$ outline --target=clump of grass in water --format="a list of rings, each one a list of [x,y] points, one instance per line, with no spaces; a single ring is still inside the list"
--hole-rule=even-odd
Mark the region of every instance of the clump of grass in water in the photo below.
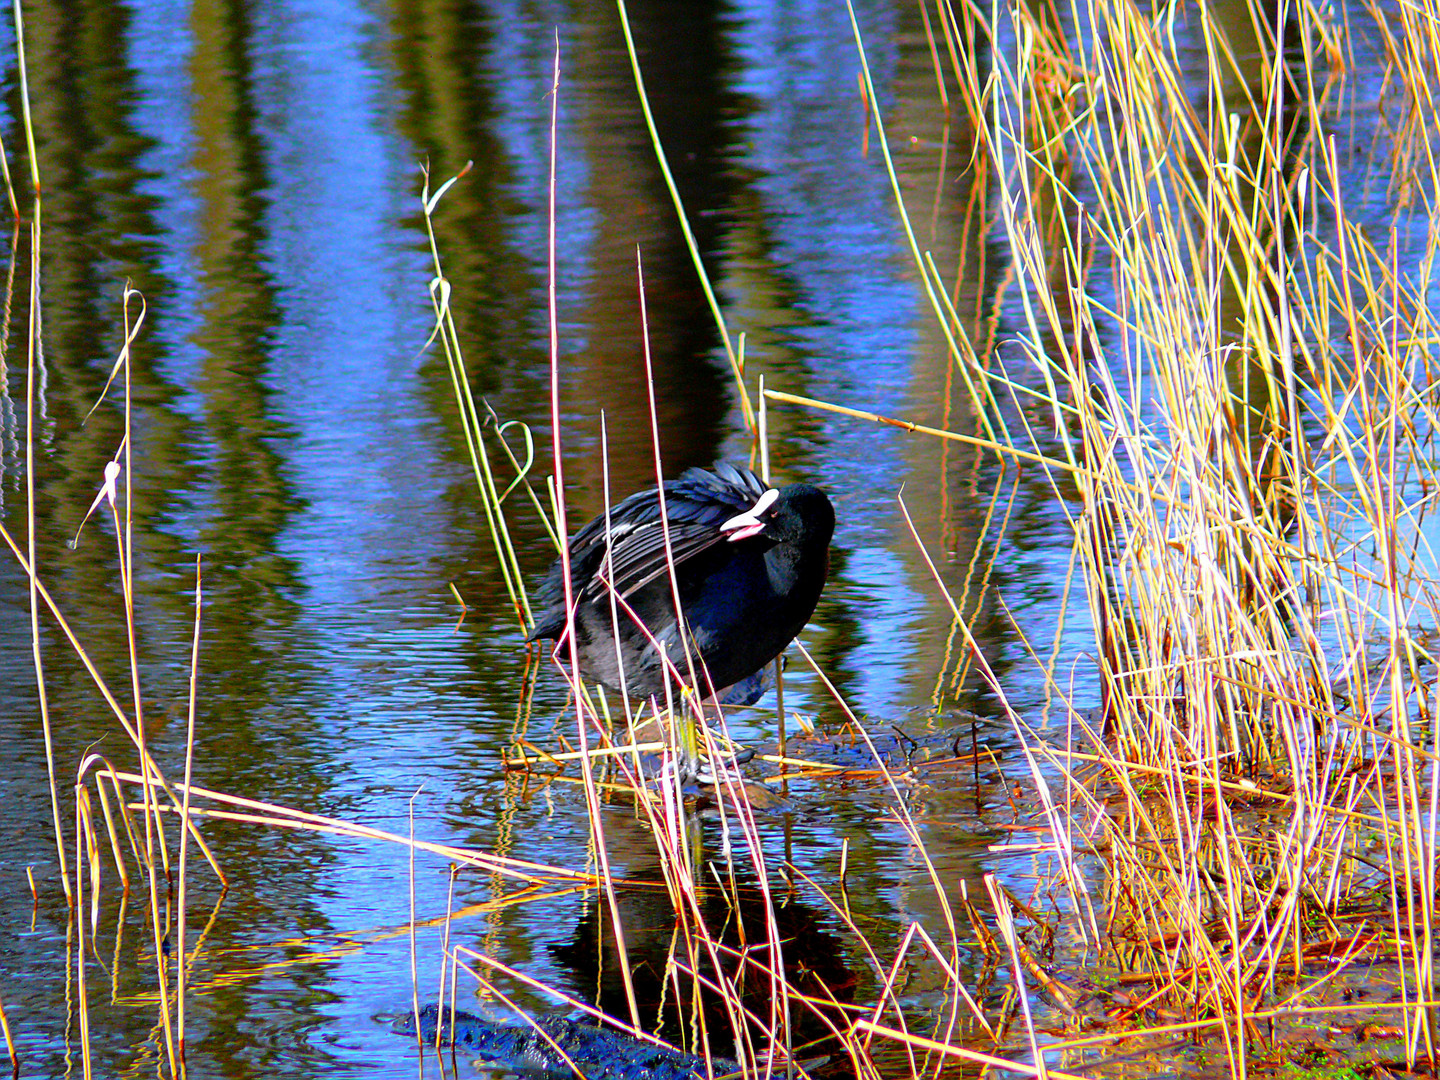
[[[1202,118],[1188,100],[1172,43],[1130,8],[1101,1],[1087,9],[1086,48],[1071,53],[1042,13],[1012,5],[1010,27],[1024,47],[983,82],[972,62],[949,50],[969,113],[998,121],[978,135],[996,175],[1012,181],[999,212],[1032,319],[1024,339],[1041,379],[1040,391],[952,346],[969,380],[982,437],[931,431],[1045,465],[1079,485],[1075,529],[1096,633],[1105,702],[1100,724],[1068,723],[1089,752],[1045,743],[1013,712],[1041,797],[1057,775],[1067,791],[1062,805],[1045,800],[1071,916],[1084,940],[1115,943],[1105,963],[1125,972],[1139,964],[1153,991],[1117,1016],[1168,1010],[1188,1032],[1222,1041],[1232,1072],[1245,1072],[1258,1024],[1337,979],[1335,969],[1306,982],[1306,959],[1338,950],[1343,964],[1387,954],[1401,971],[1402,1058],[1434,1060],[1433,904],[1440,750],[1425,671],[1433,632],[1416,628],[1411,612],[1437,612],[1436,564],[1415,529],[1437,479],[1424,440],[1437,407],[1424,344],[1436,338],[1426,307],[1350,218],[1334,144],[1303,136],[1322,120],[1318,58],[1338,66],[1349,45],[1309,8],[1246,48],[1230,43],[1275,19],[1252,5],[1249,24],[1224,26],[1202,12],[1212,106]],[[1059,450],[996,422],[997,402],[1034,403],[1039,398],[1053,410]],[[1390,52],[1388,72],[1412,101],[1428,99],[1433,39],[1420,48]],[[1423,159],[1426,185],[1437,186],[1428,125],[1411,125],[1391,157],[1398,174]],[[1125,324],[1085,293],[1086,273],[1109,263]],[[955,318],[933,263],[906,226],[942,325]],[[1385,936],[1342,933],[1345,907],[1363,902],[1368,916],[1389,924]],[[1026,973],[1046,982],[1002,917],[1021,987]],[[1103,936],[1085,880],[1097,873],[1108,908]],[[770,393],[769,398],[867,416],[864,410]],[[1246,812],[1255,804],[1289,815],[1280,829]],[[948,8],[941,20],[946,41],[963,40]],[[1249,103],[1245,128],[1221,97]],[[1360,849],[1362,832],[1379,842],[1380,862]],[[1428,266],[1438,239],[1432,219],[1421,265]],[[1085,871],[1080,852],[1105,855]],[[1064,987],[1046,987],[1066,1012]],[[964,8],[974,26],[988,13]]]
[[[1080,487],[1073,519],[1096,633],[1105,704],[1101,724],[1071,723],[1086,752],[1048,744],[1016,717],[1042,793],[1053,775],[1063,779],[1070,816],[1055,815],[1054,840],[1078,933],[1096,944],[1120,939],[1107,964],[1149,971],[1145,1007],[1173,1010],[1193,1033],[1220,1038],[1234,1073],[1246,1071],[1259,1018],[1336,973],[1306,981],[1307,950],[1323,938],[1350,942],[1345,960],[1388,954],[1403,974],[1398,1013],[1406,1061],[1435,1057],[1433,943],[1439,747],[1425,669],[1432,634],[1416,629],[1414,613],[1437,611],[1436,566],[1414,528],[1437,481],[1425,440],[1438,404],[1425,348],[1436,336],[1428,309],[1351,217],[1333,142],[1315,138],[1332,75],[1315,64],[1346,55],[1344,36],[1307,7],[1277,27],[1275,13],[1253,4],[1246,24],[1224,26],[1211,8],[1198,13],[1207,50],[1209,111],[1194,109],[1170,38],[1132,7],[1099,0],[1084,10],[1084,47],[1067,48],[1041,10],[1011,6],[1016,57],[997,54],[988,82],[959,60],[954,75],[974,114],[995,118],[983,141],[994,173],[1009,182],[999,210],[1031,322],[1023,338],[1042,386],[971,364],[976,412],[991,423],[999,401],[1050,400],[1058,449],[993,424],[1001,455],[1048,458]],[[1411,101],[1429,100],[1433,38],[1388,54],[1388,73]],[[1428,124],[1410,126],[1391,160],[1438,186]],[[1367,910],[1389,925],[1381,949],[1340,927],[1346,905],[1374,897]],[[1123,321],[1085,292],[1093,266],[1110,267]],[[1109,906],[1102,935],[1084,880],[1094,873]],[[1258,803],[1286,816],[1279,828],[1245,812]],[[1361,828],[1379,840],[1380,861],[1358,849]],[[1432,219],[1421,265],[1437,250]],[[1083,850],[1105,854],[1084,871]]]

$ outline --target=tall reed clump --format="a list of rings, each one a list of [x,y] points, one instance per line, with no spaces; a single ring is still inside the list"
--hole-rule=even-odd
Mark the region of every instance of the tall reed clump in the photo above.
[[[1145,10],[1123,0],[1095,0],[1062,13],[1025,4],[968,10],[995,44],[993,72],[956,71],[980,116],[1004,232],[1025,293],[1027,370],[972,369],[989,388],[976,407],[1049,395],[1051,429],[1011,445],[1061,459],[1080,495],[1067,499],[1094,623],[1104,710],[1071,746],[1047,743],[1016,719],[1022,735],[1068,785],[1076,816],[1055,838],[1061,852],[1096,851],[1109,939],[1141,942],[1158,1003],[1219,1028],[1236,1072],[1245,1071],[1255,1014],[1305,987],[1305,951],[1317,922],[1332,939],[1344,905],[1383,896],[1372,915],[1390,930],[1380,951],[1403,971],[1399,1012],[1409,1058],[1435,1055],[1433,940],[1440,755],[1429,660],[1440,574],[1420,525],[1434,493],[1435,326],[1423,292],[1437,251],[1437,219],[1416,193],[1439,191],[1430,103],[1437,71],[1434,33],[1401,37],[1377,5],[1343,25],[1311,5],[1272,8],[1256,0],[1232,23],[1210,6]],[[1374,146],[1348,147],[1328,124],[1377,78],[1386,86]],[[1360,217],[1356,179],[1388,176],[1390,228],[1375,228],[1373,204]],[[1383,74],[1351,79],[1361,41],[1381,41]],[[1359,833],[1381,842],[1358,862]]]

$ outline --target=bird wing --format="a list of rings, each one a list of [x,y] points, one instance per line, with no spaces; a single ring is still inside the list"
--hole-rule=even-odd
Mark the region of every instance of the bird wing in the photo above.
[[[668,563],[659,497],[654,489],[633,495],[612,508],[608,525],[603,515],[576,535],[571,554],[608,548],[596,574],[585,590],[587,597],[598,598],[607,595],[607,582],[623,597],[628,597],[666,572]],[[713,473],[698,468],[687,470],[680,478],[665,485],[670,555],[677,566],[727,539],[720,527],[729,519],[751,508],[767,489],[754,473],[721,463]]]
[[[597,577],[596,592],[603,595],[607,579],[622,597],[628,597],[666,572],[668,564],[664,530],[657,520],[634,529],[615,539]],[[670,556],[676,566],[725,540],[725,535],[710,525],[671,521],[669,525]]]

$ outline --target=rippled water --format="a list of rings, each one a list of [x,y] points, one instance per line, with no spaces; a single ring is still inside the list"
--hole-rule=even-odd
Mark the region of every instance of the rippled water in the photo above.
[[[49,3],[29,13],[28,42],[45,222],[35,478],[40,572],[108,684],[124,699],[129,675],[113,527],[93,519],[68,548],[125,429],[117,390],[87,421],[124,336],[121,297],[128,280],[147,304],[134,355],[134,518],[137,633],[148,737],[169,776],[182,776],[196,555],[205,574],[195,782],[207,788],[399,832],[476,847],[569,867],[588,866],[590,831],[578,790],[526,788],[500,764],[517,731],[550,750],[566,732],[563,685],[545,669],[522,717],[527,660],[484,526],[443,361],[432,346],[420,163],[439,181],[475,164],[441,202],[436,225],[472,383],[502,419],[528,422],[542,447],[549,441],[545,266],[551,65],[558,31],[561,74],[557,159],[558,315],[572,521],[602,507],[600,417],[605,416],[612,488],[620,494],[652,482],[636,263],[641,260],[665,471],[749,455],[734,386],[645,132],[615,11],[605,5]],[[940,427],[963,427],[969,414],[900,230],[889,182],[857,92],[854,40],[844,6],[658,3],[632,14],[658,127],[731,331],[746,333],[747,381]],[[952,592],[990,585],[973,627],[1010,700],[1043,725],[1045,692],[1020,637],[1054,652],[1078,702],[1096,697],[1084,603],[1062,613],[1072,529],[1039,475],[1000,469],[963,447],[832,414],[775,406],[769,420],[775,473],[824,486],[839,512],[831,583],[804,641],[859,715],[919,735],[983,717],[976,737],[1003,756],[1011,735],[964,658],[938,590],[900,512],[899,493]],[[221,822],[206,832],[231,882],[226,893],[191,863],[187,1056],[192,1075],[298,1077],[414,1071],[413,1051],[378,1019],[410,1002],[410,853],[394,845]],[[74,937],[58,882],[22,571],[0,559],[0,730],[12,758],[3,803],[14,825],[0,836],[0,993],[26,1077],[78,1070]],[[955,304],[982,355],[1003,354],[1024,320],[996,234],[975,215],[967,125],[944,122],[918,6],[870,2],[857,9],[909,212],[942,273],[961,278]],[[908,920],[936,923],[936,898],[882,787],[811,784],[760,824],[800,870],[832,883],[847,843],[848,891],[877,941],[894,942]],[[472,906],[448,931],[457,941],[582,998],[614,1003],[593,970],[602,909],[587,893],[492,909],[502,884],[475,872],[451,880],[443,859],[418,859],[414,909],[424,919]],[[149,1074],[160,1057],[149,930],[109,870],[86,975],[98,1074]],[[939,774],[904,793],[948,891],[1030,865],[986,854],[1016,817],[991,769]],[[90,746],[128,767],[134,755],[80,663],[49,626],[44,637],[64,825],[73,848],[73,771]],[[1,494],[5,527],[24,538],[24,316],[29,240],[21,236],[8,315]],[[865,1001],[874,977],[828,907],[797,892],[792,913],[836,984]],[[653,878],[651,843],[618,806],[606,822],[617,871]],[[803,663],[788,674],[785,703],[833,732],[841,719]],[[533,514],[512,515],[528,573],[537,576],[552,557]],[[432,924],[419,935],[420,997],[434,996],[441,930]],[[5,150],[20,146],[13,42],[5,48]],[[736,722],[746,739],[774,740],[773,719],[754,714]],[[663,915],[636,900],[626,923],[668,933]],[[701,843],[716,850],[721,826],[702,819]],[[545,1008],[546,998],[506,980],[523,1003]],[[923,1008],[932,990],[918,977],[908,1000]]]

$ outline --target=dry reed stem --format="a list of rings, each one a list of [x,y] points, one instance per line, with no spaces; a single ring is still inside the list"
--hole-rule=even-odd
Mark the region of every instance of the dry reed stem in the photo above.
[[[252,821],[280,827],[315,831],[375,840],[419,849],[514,879],[539,885],[559,881],[593,884],[596,878],[590,874],[453,846],[413,840],[402,835],[261,801],[248,799],[200,787],[177,785],[181,794],[251,811],[246,813],[207,810],[191,807],[192,814],[230,820]],[[137,786],[145,783],[138,774],[106,769],[96,774]]]
[[[1026,1076],[1047,1077],[1051,1080],[1088,1080],[1084,1076],[1004,1058],[948,1043],[936,1041],[861,1019],[854,1022],[854,1030],[869,1036],[876,1036],[925,1050],[936,1055],[954,1057],[990,1068],[1017,1073]]]
[[[12,1068],[12,1075],[19,1076],[20,1062],[8,1019],[3,1004],[3,999],[0,999],[0,1032],[4,1038],[7,1052]]]

